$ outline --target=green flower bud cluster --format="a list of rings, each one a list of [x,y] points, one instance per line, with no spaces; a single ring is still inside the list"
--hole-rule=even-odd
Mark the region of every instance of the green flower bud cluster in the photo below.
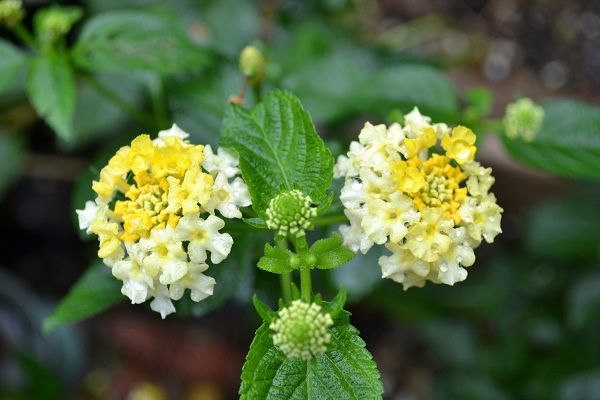
[[[542,107],[537,105],[529,98],[522,98],[508,105],[506,109],[506,113],[503,122],[506,134],[509,138],[513,139],[519,137],[528,142],[533,141],[541,128],[544,116],[544,111]]]
[[[278,195],[270,201],[269,206],[266,211],[268,217],[266,221],[268,229],[278,230],[278,235],[283,236],[290,235],[296,237],[301,237],[305,235],[305,230],[311,226],[311,219],[317,215],[317,208],[312,206],[312,199],[298,190],[291,190]]]
[[[300,300],[294,300],[291,305],[279,311],[278,316],[270,325],[270,329],[274,331],[273,340],[273,344],[279,348],[288,358],[300,358],[305,360],[309,360],[318,355],[325,353],[332,337],[327,329],[334,324],[330,314],[321,312],[322,307],[315,303],[306,303]]]
[[[21,23],[25,15],[25,11],[23,8],[21,0],[0,0],[0,26],[4,26],[8,28],[12,28]]]

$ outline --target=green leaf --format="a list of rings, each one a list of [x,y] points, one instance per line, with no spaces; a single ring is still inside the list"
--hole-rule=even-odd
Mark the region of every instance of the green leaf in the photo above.
[[[272,333],[266,323],[260,326],[252,343],[243,368],[240,395],[242,400],[267,399],[265,400],[302,399],[317,399],[330,400],[348,399],[365,400],[382,398],[383,388],[379,373],[370,353],[366,350],[364,341],[359,337],[358,332],[349,322],[348,313],[343,311],[334,321],[334,325],[329,329],[332,339],[327,352],[308,361],[297,359],[289,359],[272,344]]]
[[[210,144],[215,147],[218,143],[223,118],[228,107],[227,99],[233,94],[238,92],[243,83],[243,77],[236,68],[225,66],[217,70],[191,77],[186,76],[176,80],[174,79],[168,81],[168,91],[177,95],[168,96],[168,105],[175,123],[190,134],[191,142]]]
[[[541,130],[532,142],[526,142],[518,138],[513,140],[502,135],[503,142],[507,150],[513,158],[529,166],[539,170],[566,177],[600,179],[600,108],[570,100],[549,100],[542,103],[545,112],[545,116]]]
[[[44,333],[47,334],[58,327],[62,325],[79,321],[83,319],[88,318],[106,310],[126,298],[121,293],[121,282],[112,276],[110,268],[102,264],[96,264],[89,268],[72,288],[66,297],[62,299],[50,316],[44,321],[43,328]]]
[[[274,247],[266,243],[264,249],[264,254],[259,260],[257,264],[258,267],[266,271],[278,274],[290,272],[294,269],[289,265],[288,259],[293,254],[288,250],[281,249],[278,247]]]
[[[600,246],[600,209],[597,203],[597,192],[572,198],[552,200],[541,204],[533,209],[527,219],[528,224],[525,233],[525,244],[528,250],[537,256],[549,260],[563,259],[568,261],[579,260],[595,260],[598,256],[598,250]]]
[[[24,54],[20,50],[10,43],[1,39],[0,40],[0,93],[2,93],[12,85],[16,78],[18,73],[23,67],[27,60]]]
[[[144,70],[167,74],[197,68],[205,65],[208,59],[207,53],[190,42],[182,31],[178,31],[176,21],[172,21],[165,17],[143,12],[121,11],[103,13],[90,20],[84,27],[73,51],[74,60],[82,68],[98,71],[119,71]]]
[[[385,68],[379,71],[373,79],[365,84],[364,93],[370,97],[372,103],[378,107],[386,106],[390,109],[400,107],[405,113],[411,111],[416,105],[422,113],[430,116],[436,121],[451,123],[458,117],[458,103],[455,91],[448,79],[439,71],[431,67],[420,65],[399,65]]]
[[[57,135],[67,142],[73,141],[74,133],[72,126],[72,119],[75,108],[76,96],[75,78],[73,72],[65,55],[56,53],[50,53],[34,59],[31,65],[27,82],[27,89],[31,103],[40,117],[44,119],[55,131]]]
[[[272,309],[259,299],[257,295],[253,295],[253,303],[256,310],[265,323],[270,323],[274,318],[276,314]]]
[[[598,290],[600,283],[600,274],[596,274],[582,277],[570,290],[568,294],[567,309],[568,322],[574,329],[581,329],[594,322],[597,322],[600,317],[600,291]]]
[[[2,160],[2,168],[0,168],[0,199],[8,186],[16,177],[20,170],[21,163],[23,158],[23,146],[21,142],[9,134],[5,134],[5,132],[0,132],[0,160]]]
[[[251,218],[244,218],[243,221],[244,222],[249,225],[255,228],[260,229],[264,229],[264,230],[268,229],[267,226],[266,221],[262,218],[258,217],[255,217]]]
[[[255,210],[264,214],[270,200],[283,190],[299,189],[310,196],[316,204],[325,198],[327,189],[331,183],[333,171],[333,157],[316,132],[309,115],[303,108],[299,100],[290,92],[273,89],[266,97],[264,102],[249,110],[233,104],[227,112],[223,122],[221,145],[235,150],[239,155],[242,174],[248,186]]]
[[[310,246],[310,252],[317,257],[317,268],[322,269],[330,269],[338,267],[348,262],[354,257],[355,253],[349,249],[343,246],[341,238],[338,234],[334,234],[332,237],[318,240]]]
[[[339,290],[335,297],[329,302],[323,304],[323,311],[328,313],[334,318],[342,311],[347,299],[347,293],[346,289],[342,286]]]

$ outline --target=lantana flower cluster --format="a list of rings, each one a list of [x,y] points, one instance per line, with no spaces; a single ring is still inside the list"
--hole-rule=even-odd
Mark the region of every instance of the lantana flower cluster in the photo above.
[[[198,302],[213,294],[215,280],[207,275],[209,252],[211,263],[218,264],[229,255],[233,242],[229,234],[220,232],[226,223],[217,213],[226,218],[242,218],[240,208],[251,204],[247,187],[239,175],[237,157],[221,148],[215,155],[210,145],[191,145],[187,139],[189,135],[174,125],[171,129],[159,132],[158,137],[153,140],[147,135],[139,135],[127,146],[120,148],[101,171],[99,181],[94,181],[92,187],[97,196],[94,201],[88,201],[83,210],[77,210],[80,228],[98,236],[99,242],[98,256],[112,269],[112,274],[123,283],[121,292],[136,304],[152,299],[150,306],[163,317],[175,311],[172,301],[181,299],[186,289],[190,289],[192,301]]]
[[[416,107],[404,119],[404,125],[396,123],[389,126],[366,123],[359,135],[359,142],[353,141],[347,154],[339,157],[334,170],[336,178],[345,177],[345,182],[340,197],[350,224],[340,227],[345,246],[365,254],[374,245],[383,245],[392,253],[379,259],[383,277],[399,282],[406,289],[412,286],[422,287],[428,281],[451,285],[465,279],[467,275],[465,268],[473,265],[475,259],[474,250],[484,240],[490,244],[501,231],[500,223],[502,210],[490,189],[494,181],[491,168],[483,168],[474,158],[476,151],[476,135],[463,125],[452,128],[442,123],[431,124],[431,118],[422,115]]]

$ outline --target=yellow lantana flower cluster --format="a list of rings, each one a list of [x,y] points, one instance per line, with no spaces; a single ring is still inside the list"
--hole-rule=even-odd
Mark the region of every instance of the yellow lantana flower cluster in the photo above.
[[[213,265],[227,258],[234,241],[229,234],[219,232],[226,224],[215,212],[226,218],[241,218],[240,208],[251,204],[247,187],[239,175],[237,157],[220,148],[215,155],[210,146],[192,145],[187,141],[188,135],[174,124],[171,129],[160,132],[154,141],[147,135],[139,135],[127,146],[121,147],[101,171],[98,181],[94,181],[92,187],[97,195],[95,201],[88,201],[83,210],[77,210],[80,228],[98,236],[100,242],[98,255],[112,270],[112,274],[123,282],[122,291],[133,303],[141,303],[152,298],[151,307],[163,317],[175,311],[172,301],[182,297],[186,289],[190,289],[192,300],[198,302],[213,294],[215,280],[203,273],[208,269],[208,251]]]
[[[396,123],[389,126],[366,123],[359,135],[359,141],[352,142],[348,153],[339,157],[334,170],[336,178],[345,177],[345,183],[340,197],[350,224],[339,227],[345,245],[355,251],[367,252],[374,244],[383,245],[393,254],[379,258],[383,277],[402,283],[405,289],[414,286],[422,287],[428,281],[452,285],[467,278],[465,267],[473,265],[475,258],[473,250],[484,240],[490,244],[501,230],[500,224],[502,208],[497,205],[495,196],[489,190],[494,181],[490,168],[483,168],[474,158],[476,151],[476,136],[469,128],[458,126],[451,129],[445,124],[432,124],[430,118],[422,115],[416,107],[404,118],[404,126]]]

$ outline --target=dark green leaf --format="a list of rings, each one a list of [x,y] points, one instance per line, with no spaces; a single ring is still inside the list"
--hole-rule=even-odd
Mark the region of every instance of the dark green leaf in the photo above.
[[[400,107],[405,113],[411,111],[416,105],[424,115],[429,115],[436,121],[451,123],[458,115],[458,104],[455,91],[451,84],[441,72],[431,67],[420,65],[401,65],[384,68],[375,75],[372,81],[366,82],[364,91],[369,94],[372,103],[378,107],[386,104],[390,109]]]
[[[126,300],[120,291],[122,283],[112,276],[110,268],[101,264],[96,264],[89,268],[72,288],[66,297],[62,299],[51,315],[44,321],[43,330],[46,334],[58,327],[65,324],[76,322],[95,315],[111,307],[121,301]]]
[[[2,160],[2,168],[0,168],[0,197],[3,195],[4,191],[8,186],[16,177],[20,170],[20,167],[23,156],[23,146],[18,139],[4,132],[0,132],[0,160]]]
[[[341,238],[338,234],[334,234],[331,238],[321,239],[312,244],[309,251],[317,257],[317,268],[322,269],[329,269],[338,267],[348,262],[354,257],[355,253],[349,249],[343,246]]]
[[[251,195],[254,208],[260,213],[264,213],[270,200],[285,189],[299,189],[311,196],[314,202],[319,203],[325,196],[332,179],[333,169],[333,157],[316,132],[309,115],[302,107],[299,100],[290,92],[273,89],[262,103],[249,110],[232,104],[224,118],[221,145],[235,150],[240,155],[240,166]]]
[[[567,177],[600,179],[600,108],[570,100],[549,100],[542,103],[545,112],[545,116],[541,130],[532,142],[526,142],[518,138],[513,140],[502,135],[503,142],[510,155],[520,162],[539,170]]]
[[[292,254],[289,250],[280,249],[279,247],[274,247],[266,243],[264,249],[264,254],[259,260],[257,264],[258,267],[266,271],[278,274],[290,272],[292,271],[292,269],[288,262],[289,258]]]
[[[364,341],[359,337],[358,332],[349,322],[348,313],[343,312],[334,319],[334,326],[329,329],[332,339],[327,352],[308,361],[297,359],[288,359],[272,344],[272,333],[267,324],[263,324],[257,331],[244,364],[240,392],[242,400],[263,399],[267,400],[302,399],[321,399],[325,400],[354,399],[359,400],[382,399],[383,388],[378,371],[370,353],[366,350]]]
[[[141,12],[120,11],[103,13],[90,20],[83,29],[74,50],[73,56],[78,65],[84,68],[97,71],[119,71],[144,70],[167,74],[190,69],[196,69],[205,65],[208,59],[207,53],[190,42],[169,19],[153,14]]]
[[[12,85],[15,80],[17,75],[24,65],[26,61],[26,57],[20,50],[10,43],[0,39],[0,93],[2,93]]]
[[[54,53],[50,53],[33,59],[27,82],[27,88],[30,100],[37,112],[55,131],[62,139],[68,142],[73,140],[74,132],[72,128],[72,121],[76,100],[75,78],[72,70],[65,55]]]
[[[600,316],[600,290],[598,290],[600,283],[600,274],[596,274],[591,276],[585,276],[571,288],[568,298],[568,306],[567,313],[571,326],[577,329],[581,329],[591,322],[597,321]]]
[[[600,210],[596,196],[590,192],[589,197],[584,196],[568,199],[559,199],[546,202],[533,209],[529,216],[525,239],[525,243],[528,249],[537,256],[550,260],[558,258],[568,260],[593,260],[597,258],[600,245]]]

